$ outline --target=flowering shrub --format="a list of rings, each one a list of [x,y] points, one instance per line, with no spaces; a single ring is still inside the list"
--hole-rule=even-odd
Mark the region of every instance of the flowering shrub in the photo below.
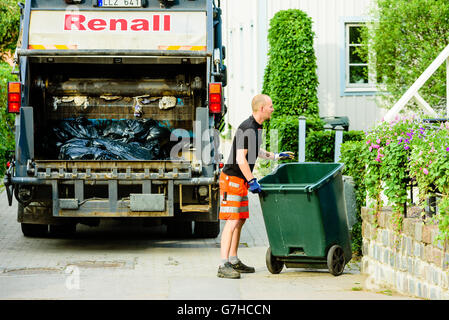
[[[439,214],[434,217],[439,226],[440,232],[438,239],[443,240],[449,239],[449,122],[438,125],[425,124],[420,118],[397,118],[391,122],[383,122],[372,130],[367,132],[360,155],[365,165],[364,180],[363,182],[368,198],[374,200],[373,205],[377,213],[383,205],[381,198],[381,191],[386,196],[394,211],[394,220],[397,230],[401,229],[405,206],[408,202],[407,193],[407,186],[412,180],[419,190],[419,204],[424,205],[426,199],[437,191],[442,196],[437,204],[439,209]]]
[[[415,142],[411,153],[410,170],[410,176],[416,180],[419,190],[419,197],[421,202],[425,201],[429,194],[438,193],[442,196],[437,204],[439,209],[439,215],[434,217],[437,221],[439,226],[440,232],[438,239],[444,240],[449,238],[449,122],[440,124],[440,126],[431,130],[419,127],[419,138]]]

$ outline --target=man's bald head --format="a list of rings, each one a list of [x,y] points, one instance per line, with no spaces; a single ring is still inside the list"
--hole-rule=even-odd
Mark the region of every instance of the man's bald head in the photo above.
[[[252,110],[253,112],[257,112],[260,108],[263,105],[269,102],[270,98],[270,97],[264,94],[259,94],[253,97],[251,105],[252,106]]]

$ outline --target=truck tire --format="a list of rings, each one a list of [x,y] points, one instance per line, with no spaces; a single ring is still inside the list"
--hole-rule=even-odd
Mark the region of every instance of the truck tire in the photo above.
[[[37,224],[21,223],[21,228],[23,233],[25,237],[43,237],[47,235],[48,229],[48,225],[46,224]]]
[[[215,238],[219,235],[220,231],[220,222],[218,221],[214,222],[196,221],[195,222],[194,229],[194,233],[195,237],[202,238]]]
[[[75,234],[76,230],[76,224],[74,223],[70,224],[56,225],[49,225],[49,231],[52,236],[57,237],[66,237]]]
[[[171,222],[167,222],[167,233],[169,237],[180,238],[184,238],[191,237],[192,235],[192,225],[191,221],[169,221]]]

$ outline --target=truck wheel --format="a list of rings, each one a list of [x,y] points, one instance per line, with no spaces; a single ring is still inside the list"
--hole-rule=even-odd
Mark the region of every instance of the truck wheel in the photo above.
[[[327,263],[329,271],[329,272],[335,276],[341,275],[342,274],[345,267],[345,259],[343,249],[338,245],[333,245],[329,250],[327,256]]]
[[[194,227],[194,235],[199,238],[215,238],[219,235],[220,231],[220,223],[219,221],[215,222],[196,221]]]
[[[276,259],[276,257],[272,255],[270,246],[268,248],[266,254],[266,265],[271,274],[278,274],[282,271],[284,264],[283,262]]]
[[[192,235],[192,225],[191,221],[169,221],[171,222],[167,222],[167,233],[169,237],[182,238],[191,237]]]
[[[43,237],[47,235],[48,229],[48,225],[46,224],[37,224],[21,223],[21,228],[24,235],[24,236],[29,237]]]
[[[66,224],[62,225],[51,225],[49,226],[49,230],[51,235],[57,237],[65,237],[73,235],[76,231],[76,224]]]

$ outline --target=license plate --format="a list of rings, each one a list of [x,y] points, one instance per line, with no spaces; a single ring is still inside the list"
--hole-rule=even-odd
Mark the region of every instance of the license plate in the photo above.
[[[98,0],[98,7],[142,7],[142,1],[140,0]]]

